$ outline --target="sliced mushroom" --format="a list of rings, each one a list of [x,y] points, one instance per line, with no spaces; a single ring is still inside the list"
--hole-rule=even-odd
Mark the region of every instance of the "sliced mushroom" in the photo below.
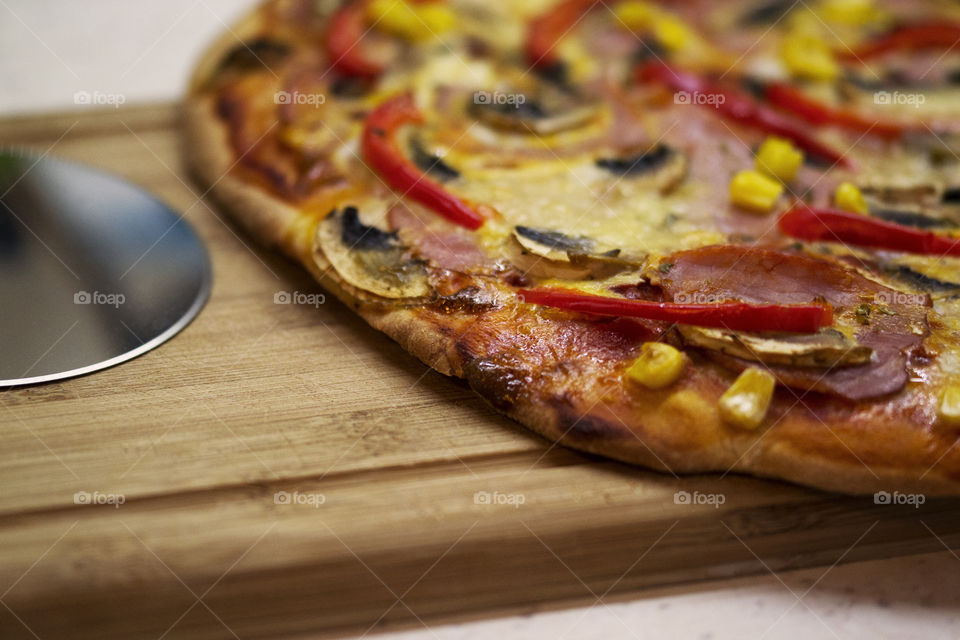
[[[418,138],[412,138],[409,143],[411,159],[418,168],[435,178],[443,182],[456,179],[460,177],[460,172],[455,169],[448,164],[439,156],[426,150]]]
[[[642,260],[629,258],[621,255],[620,249],[608,249],[598,248],[595,240],[582,236],[570,236],[558,231],[519,226],[515,228],[513,236],[522,250],[514,259],[515,265],[534,276],[568,279],[603,279],[632,268],[637,268],[642,264]]]
[[[917,180],[905,176],[895,181],[884,178],[866,179],[860,186],[861,191],[869,198],[890,205],[934,205],[941,201],[944,187],[936,181],[923,179]]]
[[[772,365],[819,367],[852,366],[864,364],[870,361],[873,353],[872,349],[859,344],[834,329],[823,329],[818,333],[809,335],[748,333],[683,325],[678,325],[678,329],[685,340],[692,345],[721,352],[731,356]]]
[[[360,290],[380,297],[393,299],[426,297],[431,293],[424,264],[410,257],[409,252],[399,241],[396,234],[362,223],[357,207],[349,206],[339,210],[333,210],[318,226],[315,241],[316,248],[344,282]]]
[[[583,126],[598,116],[601,108],[600,103],[587,100],[560,87],[545,83],[538,89],[529,93],[519,92],[477,92],[469,109],[472,115],[483,123],[495,128],[539,135],[550,135]]]
[[[960,291],[960,283],[946,281],[923,272],[910,266],[901,264],[887,264],[882,267],[884,272],[895,280],[912,289],[922,291],[936,297],[943,294],[952,294]]]
[[[872,216],[886,221],[922,229],[954,229],[958,227],[958,223],[954,220],[937,216],[935,208],[930,208],[924,211],[919,211],[911,209],[894,209],[874,207],[869,211]]]
[[[749,9],[742,14],[739,19],[739,23],[745,26],[764,26],[776,24],[786,17],[798,4],[792,0],[767,0],[766,2],[751,4]]]
[[[688,170],[688,162],[686,154],[663,144],[659,144],[654,147],[636,154],[618,157],[604,158],[599,158],[595,161],[596,165],[618,176],[628,177],[632,180],[647,180],[662,192],[666,192],[672,189],[685,178]]]
[[[581,236],[570,236],[558,231],[539,229],[523,226],[517,226],[514,231],[514,236],[523,248],[532,253],[550,260],[569,261],[569,252],[574,252],[580,254],[589,253],[595,244],[594,240]]]

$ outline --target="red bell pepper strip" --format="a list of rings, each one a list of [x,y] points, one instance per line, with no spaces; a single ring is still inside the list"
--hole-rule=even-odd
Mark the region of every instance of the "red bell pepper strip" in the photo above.
[[[886,138],[897,138],[911,129],[908,125],[889,121],[880,121],[852,111],[827,105],[811,98],[795,87],[784,83],[771,83],[766,87],[764,95],[770,103],[799,117],[809,123],[817,125],[831,125],[866,134],[872,134]]]
[[[584,293],[573,290],[559,288],[522,289],[517,293],[524,302],[593,315],[630,317],[707,327],[746,331],[782,331],[800,333],[815,333],[821,328],[833,324],[833,308],[826,304],[793,305],[757,304],[733,301],[713,304],[685,304],[620,298]]]
[[[791,237],[811,241],[843,242],[858,246],[920,254],[960,256],[960,239],[938,234],[845,211],[829,209],[815,209],[802,205],[793,208],[782,215],[777,223],[781,231]]]
[[[864,45],[850,51],[841,52],[840,57],[849,60],[864,60],[876,57],[892,51],[915,51],[937,49],[950,49],[960,44],[960,24],[948,22],[906,24],[895,28],[891,31],[869,41]]]
[[[724,118],[742,125],[762,130],[793,141],[797,146],[812,155],[841,166],[852,168],[851,162],[842,154],[807,134],[799,124],[767,106],[758,103],[750,96],[718,86],[695,74],[677,70],[659,61],[651,61],[637,69],[637,79],[641,82],[656,81],[678,92],[686,92],[694,102],[716,109]],[[713,96],[712,100],[705,103],[696,101],[698,95]]]
[[[361,143],[363,156],[366,162],[381,175],[391,187],[436,212],[450,221],[472,230],[480,228],[486,219],[467,203],[446,191],[405,158],[394,137],[397,129],[406,124],[423,122],[423,117],[410,94],[401,94],[382,103],[369,114],[365,122]]]
[[[550,8],[550,10],[536,17],[528,23],[524,48],[527,61],[531,66],[539,68],[549,67],[556,64],[560,61],[555,49],[559,41],[575,26],[582,16],[595,6],[599,4],[599,0],[562,0],[559,4]]]
[[[324,41],[325,49],[332,68],[348,76],[367,78],[373,78],[383,73],[384,65],[369,58],[361,42],[368,28],[366,17],[368,6],[367,0],[345,0],[343,4],[334,12],[328,23]]]

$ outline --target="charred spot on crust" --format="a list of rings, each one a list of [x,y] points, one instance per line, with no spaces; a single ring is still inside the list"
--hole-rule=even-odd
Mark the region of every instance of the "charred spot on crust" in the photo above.
[[[671,148],[666,145],[660,144],[652,149],[633,156],[609,158],[600,158],[595,161],[596,166],[621,176],[636,176],[661,167],[668,161],[674,152]]]
[[[381,250],[394,247],[397,240],[397,232],[387,232],[375,227],[366,225],[360,221],[358,208],[352,206],[348,206],[343,209],[341,224],[341,240],[344,245],[360,250]]]
[[[446,313],[463,312],[471,314],[477,314],[492,309],[498,305],[487,296],[485,296],[482,288],[475,286],[470,286],[462,289],[451,295],[441,297],[434,303],[442,312]]]
[[[550,248],[564,251],[581,252],[589,252],[593,244],[591,240],[587,238],[569,236],[561,232],[552,230],[539,229],[523,226],[517,226],[515,229],[516,233],[532,241]]]
[[[512,408],[532,381],[528,373],[510,362],[508,358],[501,356],[488,358],[469,358],[464,368],[464,376],[472,388],[499,410],[506,411]],[[469,352],[469,347],[460,341],[457,349],[462,352]]]
[[[292,50],[290,46],[285,43],[266,37],[259,37],[248,42],[242,43],[233,48],[222,60],[219,65],[219,70],[222,71],[230,69],[245,72],[267,69],[272,65],[282,60],[290,54]]]
[[[564,439],[570,439],[576,441],[592,441],[614,437],[623,432],[623,428],[599,416],[588,413],[584,414],[576,409],[573,400],[567,392],[553,398],[552,404],[556,409],[558,427],[564,435]]]
[[[410,141],[409,148],[410,146],[411,159],[419,169],[443,182],[456,179],[460,177],[461,173],[449,165],[440,157],[425,150],[419,140],[414,138]]]

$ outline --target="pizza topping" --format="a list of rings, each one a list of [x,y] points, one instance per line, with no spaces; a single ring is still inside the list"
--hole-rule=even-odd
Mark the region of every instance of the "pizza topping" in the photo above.
[[[698,39],[696,32],[688,25],[678,17],[664,11],[651,3],[635,0],[628,0],[618,4],[614,12],[619,21],[630,30],[636,33],[648,33],[652,34],[658,45],[664,49],[673,52],[682,50]]]
[[[530,65],[542,69],[548,69],[563,63],[556,50],[558,42],[572,30],[588,11],[599,4],[599,0],[562,0],[562,1],[534,19],[528,24],[525,45],[525,53],[527,61]]]
[[[398,241],[397,235],[363,223],[359,218],[359,210],[349,205],[341,210],[334,210],[318,225],[315,241],[317,252],[346,283],[360,290],[380,297],[393,299],[425,297],[431,292],[423,262],[411,258],[407,248]]]
[[[475,230],[484,224],[485,218],[471,205],[448,192],[423,174],[417,167],[404,157],[395,139],[396,130],[405,124],[422,122],[423,116],[409,94],[402,94],[380,104],[366,119],[361,142],[364,160],[372,166],[391,187],[436,212],[453,223]]]
[[[687,343],[697,347],[714,350],[742,359],[776,365],[830,368],[840,366],[862,365],[870,362],[874,351],[834,329],[821,329],[818,333],[801,335],[775,335],[739,332],[699,327],[679,326],[679,331]]]
[[[794,179],[803,162],[803,153],[787,140],[774,136],[768,136],[757,151],[755,163],[757,170],[764,172],[784,182],[788,182]]]
[[[415,138],[410,143],[411,158],[418,168],[435,178],[443,182],[456,179],[460,177],[460,172],[455,169],[445,162],[443,158],[427,151],[419,140]]]
[[[600,105],[594,102],[588,101],[575,94],[549,84],[545,84],[529,95],[519,92],[512,93],[514,100],[501,101],[488,99],[481,101],[474,99],[469,108],[471,114],[485,124],[498,129],[545,136],[580,127],[595,119],[600,112]]]
[[[772,210],[776,203],[783,193],[784,188],[781,183],[757,171],[751,170],[743,170],[736,173],[730,184],[730,198],[733,203],[742,208],[759,213],[767,213]]]
[[[718,406],[721,417],[731,425],[747,429],[756,429],[761,425],[769,409],[776,383],[774,376],[768,371],[752,367],[742,372],[739,376],[720,398]]]
[[[960,384],[953,383],[947,386],[944,390],[941,397],[938,412],[941,423],[947,426],[952,427],[960,426]]]
[[[658,61],[652,61],[638,68],[637,79],[641,82],[658,82],[678,92],[685,92],[688,96],[697,97],[696,102],[708,108],[715,108],[720,115],[729,120],[745,126],[762,130],[789,140],[808,153],[824,160],[850,168],[850,162],[842,154],[817,140],[795,123],[769,107],[758,103],[752,98],[744,94],[720,87],[694,74],[678,70]],[[699,95],[714,99],[699,99]]]
[[[404,38],[417,41],[429,39],[451,29],[456,23],[455,15],[446,5],[436,2],[412,4],[406,0],[373,0],[370,6],[369,13],[373,23],[379,28],[390,32]]]
[[[396,232],[387,232],[375,227],[366,225],[360,221],[358,208],[351,206],[347,206],[342,211],[340,220],[341,228],[341,240],[342,244],[356,250],[383,250],[395,247],[398,239]]]
[[[834,197],[834,202],[836,206],[845,211],[861,214],[869,214],[869,209],[863,194],[857,186],[850,182],[843,182],[837,187]]]
[[[883,267],[885,274],[913,289],[928,293],[935,297],[941,297],[945,294],[954,294],[960,291],[960,283],[946,281],[921,272],[906,265],[901,264],[889,265]]]
[[[806,34],[797,33],[787,35],[782,42],[781,49],[782,60],[789,71],[795,76],[809,80],[822,81],[832,81],[839,75],[840,69],[830,49],[824,41],[817,37]]]
[[[817,259],[796,253],[749,247],[728,245],[709,247],[676,253],[666,258],[675,265],[660,279],[667,300],[709,300],[734,298],[759,303],[796,304],[821,299],[835,308],[836,329],[875,353],[870,361],[859,366],[850,365],[827,370],[806,366],[770,364],[771,369],[783,384],[801,389],[814,390],[854,400],[876,397],[900,390],[907,382],[906,356],[919,346],[928,329],[926,317],[929,301],[925,296],[907,296],[863,276],[840,263],[825,259]],[[752,361],[712,349],[711,356],[725,366],[738,371],[750,366]],[[857,311],[864,303],[871,309],[868,326],[859,323]]]
[[[736,301],[700,304],[688,304],[630,299],[584,293],[568,289],[552,288],[519,290],[518,294],[524,302],[563,309],[586,314],[628,317],[745,331],[784,331],[800,333],[813,333],[833,323],[833,312],[828,304],[798,304],[790,305],[768,304],[754,304]]]
[[[514,264],[525,273],[539,277],[580,280],[587,279],[605,279],[630,268],[638,268],[642,266],[642,260],[632,260],[622,256],[620,249],[598,250],[595,240],[582,236],[571,236],[552,230],[536,229],[524,226],[517,226],[514,230],[513,237],[522,249],[524,253],[513,258]],[[525,259],[526,254],[536,257],[533,259]]]
[[[772,82],[763,91],[764,97],[772,104],[799,117],[810,124],[831,126],[835,126],[866,135],[874,135],[886,138],[897,138],[909,130],[909,125],[889,121],[885,121],[870,115],[864,115],[851,110],[826,104],[810,97],[794,86],[778,82]]]
[[[344,75],[370,79],[378,76],[385,70],[385,63],[373,58],[364,43],[364,37],[367,32],[367,0],[345,0],[329,19],[324,40],[325,49],[331,66]]]
[[[762,26],[774,23],[778,23],[790,13],[798,4],[793,0],[767,0],[767,1],[755,4],[751,4],[749,9],[739,17],[739,23],[749,26]]]
[[[960,39],[960,24],[947,22],[931,22],[900,25],[891,31],[868,42],[864,45],[853,50],[842,54],[847,60],[866,60],[895,51],[918,51],[934,49],[952,49]]]
[[[524,226],[516,226],[514,234],[518,241],[524,248],[533,253],[552,260],[567,260],[570,253],[577,253],[581,254],[590,252],[594,245],[594,241],[583,236],[573,237],[560,232],[552,230],[536,229]]]
[[[683,373],[686,363],[684,356],[679,350],[667,344],[659,342],[645,342],[641,348],[641,354],[626,371],[627,377],[649,389],[656,390],[665,388],[673,384]]]
[[[810,241],[841,242],[859,246],[920,254],[960,256],[960,238],[924,231],[858,214],[837,210],[811,208],[805,205],[799,205],[783,214],[779,220],[779,227],[782,232],[792,237]]]

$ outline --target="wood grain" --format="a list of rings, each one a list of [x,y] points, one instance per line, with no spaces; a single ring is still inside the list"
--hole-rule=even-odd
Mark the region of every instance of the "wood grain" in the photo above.
[[[74,159],[120,173],[157,194],[187,218],[209,246],[216,276],[212,296],[202,315],[170,343],[120,367],[70,381],[0,392],[0,622],[0,637],[209,637],[358,632],[466,616],[620,599],[652,586],[709,580],[740,574],[934,550],[960,542],[958,501],[929,501],[918,509],[881,505],[733,475],[677,478],[592,458],[552,446],[498,415],[461,384],[430,371],[331,299],[319,307],[273,304],[276,291],[322,292],[295,265],[258,249],[205,200],[182,168],[175,107],[159,106],[0,121],[0,143]],[[74,504],[76,491],[123,496],[120,506]],[[722,506],[676,504],[677,491],[724,496]],[[507,497],[522,504],[477,504],[477,491]]]

